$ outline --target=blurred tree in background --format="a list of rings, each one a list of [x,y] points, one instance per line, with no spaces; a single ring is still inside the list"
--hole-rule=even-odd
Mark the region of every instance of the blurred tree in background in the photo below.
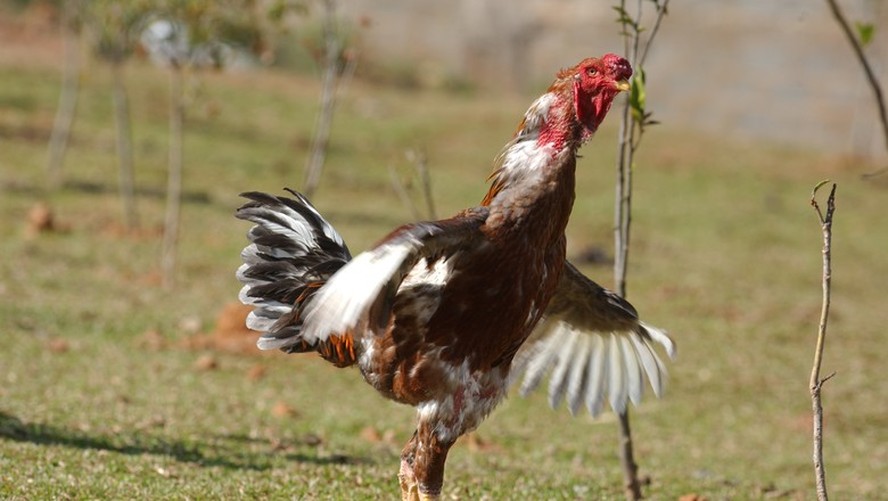
[[[259,4],[254,0],[157,0],[146,18],[146,26],[141,39],[152,58],[167,67],[170,76],[169,85],[169,155],[167,197],[161,257],[162,280],[165,287],[171,287],[174,281],[181,208],[183,158],[183,140],[186,104],[183,89],[185,72],[209,68],[222,68],[233,60],[236,49],[260,55],[264,47],[263,22]],[[282,17],[277,9],[265,18]]]
[[[219,69],[243,60],[270,62],[275,60],[270,48],[275,36],[284,31],[290,15],[304,12],[304,4],[297,0],[276,0],[263,2],[255,0],[133,0],[124,2],[112,0],[79,1],[9,0],[12,10],[36,10],[59,25],[64,33],[64,56],[63,83],[48,149],[47,184],[49,194],[62,184],[63,162],[77,107],[84,38],[88,41],[91,54],[110,67],[118,165],[119,191],[126,228],[133,229],[139,226],[129,104],[124,67],[127,61],[140,50],[154,62],[169,71],[169,154],[161,266],[164,286],[173,285],[180,219],[184,154],[183,141],[188,103],[184,92],[186,79],[206,69]]]
[[[63,45],[64,59],[62,85],[57,109],[48,148],[47,173],[47,187],[50,192],[59,187],[62,181],[62,171],[73,121],[76,113],[79,91],[81,60],[81,34],[83,7],[83,2],[76,0],[62,2],[60,23],[63,34]],[[27,0],[16,0],[16,3],[27,4]]]
[[[140,32],[145,26],[146,17],[152,12],[153,3],[147,0],[134,0],[126,2],[120,2],[112,0],[93,0],[86,5],[86,12],[83,14],[93,52],[98,58],[109,65],[113,81],[112,97],[116,132],[116,146],[118,157],[118,172],[119,192],[123,208],[124,220],[128,229],[133,230],[139,226],[139,218],[136,203],[133,158],[131,118],[129,108],[129,100],[123,68],[125,63],[136,51],[139,41]]]

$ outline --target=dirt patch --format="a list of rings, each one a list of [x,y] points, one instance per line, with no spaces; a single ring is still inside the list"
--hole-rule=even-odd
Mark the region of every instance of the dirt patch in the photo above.
[[[188,337],[183,342],[184,347],[191,349],[208,349],[231,353],[251,355],[257,355],[261,353],[256,347],[256,341],[257,333],[247,328],[244,321],[252,308],[237,302],[232,302],[223,306],[217,317],[214,330],[209,333],[198,333]]]
[[[0,53],[0,64],[15,66],[38,67],[57,67],[62,63],[63,49],[63,43],[58,21],[58,13],[55,7],[38,2],[26,9],[22,15],[11,15],[6,8],[0,17],[0,45],[3,49]]]
[[[44,202],[37,202],[28,212],[25,230],[26,236],[32,238],[42,233],[51,232],[57,228],[57,224],[55,220],[53,212],[50,206]]]

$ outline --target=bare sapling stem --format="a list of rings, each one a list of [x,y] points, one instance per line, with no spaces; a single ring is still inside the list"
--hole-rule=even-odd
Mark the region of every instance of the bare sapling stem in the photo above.
[[[167,185],[167,197],[164,222],[161,257],[161,263],[162,283],[164,288],[169,289],[174,286],[181,211],[182,177],[183,165],[183,136],[185,113],[183,90],[183,69],[181,63],[174,61],[170,69],[170,119],[169,142],[169,161]]]
[[[80,87],[81,59],[80,33],[79,29],[74,27],[82,5],[78,2],[70,1],[64,3],[62,11],[63,47],[64,56],[63,81],[48,148],[48,158],[46,167],[48,192],[54,192],[62,183],[62,172],[64,160],[76,112]]]
[[[831,284],[831,248],[833,215],[835,210],[835,202],[836,184],[833,184],[827,201],[827,208],[824,215],[816,199],[817,192],[827,181],[818,184],[812,192],[811,203],[817,213],[820,222],[823,236],[822,305],[813,365],[809,383],[812,400],[813,414],[813,458],[817,497],[819,501],[828,501],[828,496],[825,477],[825,468],[823,458],[823,411],[821,397],[821,392],[823,384],[832,377],[834,373],[822,379],[820,378],[830,304]]]
[[[311,197],[317,189],[326,158],[328,148],[334,110],[336,105],[336,94],[337,82],[340,77],[340,56],[341,48],[339,38],[335,28],[336,0],[324,0],[322,3],[324,8],[323,21],[323,36],[325,44],[325,49],[323,61],[323,75],[320,108],[316,121],[315,130],[308,161],[305,171],[305,179],[303,190],[306,195]]]

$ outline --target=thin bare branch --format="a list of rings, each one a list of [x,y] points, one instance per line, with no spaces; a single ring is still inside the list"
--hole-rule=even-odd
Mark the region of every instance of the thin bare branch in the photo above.
[[[62,172],[65,155],[78,103],[81,62],[80,30],[74,27],[80,14],[82,4],[78,1],[65,2],[62,10],[63,48],[64,56],[63,81],[49,144],[49,150],[46,168],[47,176],[47,186],[51,192],[62,184]]]
[[[809,383],[812,400],[813,416],[813,458],[817,496],[819,501],[828,501],[828,496],[825,477],[825,468],[823,460],[823,412],[821,395],[822,385],[836,373],[832,373],[824,379],[820,378],[830,305],[831,285],[831,248],[833,215],[835,210],[835,202],[836,184],[833,183],[827,202],[827,207],[825,215],[821,210],[816,198],[817,191],[828,182],[821,182],[814,189],[812,193],[811,202],[817,213],[820,221],[823,237],[822,305],[813,365]]]
[[[392,186],[401,201],[409,210],[413,219],[416,220],[422,219],[420,212],[416,205],[411,198],[403,180],[399,176],[395,167],[390,165],[389,170],[390,178]]]
[[[315,132],[311,147],[311,151],[305,171],[305,179],[303,191],[307,196],[311,197],[317,188],[325,161],[329,142],[329,138],[336,101],[336,89],[339,71],[340,44],[335,28],[336,4],[335,0],[323,0],[323,35],[325,43],[324,66],[321,101],[321,107],[316,121]]]
[[[640,144],[646,123],[651,116],[642,109],[641,117],[636,117],[632,109],[632,103],[628,99],[624,102],[619,136],[615,206],[615,260],[614,265],[615,289],[620,296],[627,297],[627,277],[632,215],[633,170],[635,153]],[[626,52],[637,73],[642,71],[643,62],[665,16],[668,0],[661,4],[657,1],[657,15],[654,22],[654,28],[644,44],[641,44],[643,1],[637,0],[635,18],[630,17],[626,10],[626,0],[621,0],[618,8]],[[638,467],[634,455],[628,409],[619,415],[621,464],[623,470],[625,493],[627,499],[634,501],[642,498],[641,484],[638,477]],[[636,85],[643,85],[639,80]]]
[[[616,222],[615,229],[616,233],[615,278],[616,288],[619,295],[625,297],[627,293],[627,266],[630,241],[632,186],[632,167],[635,149],[633,146],[636,127],[630,109],[628,98],[624,105],[619,138],[620,144],[615,218]],[[623,473],[625,494],[627,499],[634,501],[642,499],[641,485],[638,478],[638,466],[634,456],[634,449],[629,418],[628,408],[619,414],[620,436],[620,456]],[[641,0],[639,0],[636,14],[635,29],[627,38],[632,40],[632,51],[630,57],[636,59],[640,35],[637,30],[641,20],[642,9]]]
[[[423,219],[436,220],[437,216],[432,194],[432,188],[425,154],[421,151],[411,149],[405,152],[406,159],[413,164],[414,174],[422,189],[420,196],[424,199],[426,212],[424,216],[414,199],[418,196],[412,193],[415,188],[415,184],[411,182],[405,182],[399,175],[394,165],[389,167],[391,183],[396,193],[403,203],[409,210],[414,219]]]
[[[437,219],[436,210],[432,194],[431,178],[430,177],[427,158],[424,152],[419,150],[409,150],[406,154],[408,161],[413,163],[421,184],[423,197],[425,201],[428,214],[426,215],[431,219]]]
[[[651,30],[646,43],[639,58],[638,63],[642,67],[646,60],[650,48],[659,30],[662,21],[668,12],[667,8],[670,0],[663,0],[662,4],[658,3],[657,6],[657,15],[653,26]]]
[[[622,117],[619,131],[618,142],[617,174],[615,202],[615,260],[614,264],[615,286],[616,291],[621,297],[626,297],[626,283],[629,242],[629,232],[631,225],[632,167],[635,148],[631,147],[635,141],[635,122],[631,112],[630,102],[627,98],[623,103]],[[637,72],[636,59],[640,35],[640,26],[642,10],[642,1],[638,0],[636,15],[634,19],[623,17],[623,34],[626,53]],[[626,15],[626,0],[621,0],[619,9]]]
[[[639,121],[632,115],[630,102],[626,100],[623,105],[623,113],[619,135],[615,213],[615,240],[617,245],[615,260],[615,288],[622,297],[626,297],[630,232],[632,220],[631,214],[634,156],[641,143],[641,138],[650,118],[649,112]],[[642,0],[638,0],[636,19],[627,22],[624,28],[628,55],[636,71],[642,71],[644,60],[666,14],[669,0],[657,4],[657,12],[653,28],[645,43],[641,45]],[[625,0],[619,6],[625,13]],[[650,124],[657,122],[651,120]]]
[[[162,285],[168,289],[173,287],[175,280],[175,273],[181,213],[181,203],[183,160],[183,135],[185,115],[185,107],[183,93],[184,76],[182,67],[177,64],[173,64],[170,69],[169,81],[170,91],[169,160],[167,186],[167,197],[161,255]]]
[[[619,418],[621,442],[621,460],[624,476],[624,486],[626,498],[635,501],[643,498],[641,487],[641,483],[638,477],[638,466],[635,460],[633,442],[629,420],[629,410],[619,414]]]
[[[862,66],[875,99],[883,132],[886,151],[888,151],[888,113],[880,83],[873,70],[860,42],[854,33],[850,25],[844,15],[836,0],[826,0],[834,17],[848,40],[854,52],[856,57]],[[871,177],[885,172],[888,168],[886,168],[867,175],[866,177]]]
[[[118,157],[119,192],[123,209],[124,219],[127,229],[131,231],[139,227],[139,217],[136,203],[135,192],[131,122],[128,97],[123,73],[122,62],[116,61],[111,63],[111,68],[113,80],[113,88],[112,95],[116,132],[116,142]]]

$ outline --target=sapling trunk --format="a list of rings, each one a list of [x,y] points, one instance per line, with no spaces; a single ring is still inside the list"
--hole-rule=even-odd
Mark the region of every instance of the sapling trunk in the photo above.
[[[340,46],[335,29],[335,0],[324,0],[323,35],[325,46],[321,101],[309,158],[306,168],[303,190],[307,197],[311,197],[318,187],[326,156],[336,99]]]
[[[64,30],[63,45],[64,62],[62,87],[50,138],[47,164],[46,168],[48,188],[52,191],[59,187],[62,182],[62,169],[78,101],[81,58],[80,51],[80,32],[71,26],[81,3],[74,1],[64,2],[62,25]]]
[[[162,283],[165,288],[171,288],[174,284],[177,255],[178,236],[181,213],[182,174],[183,166],[183,136],[184,116],[183,71],[181,65],[173,64],[170,69],[170,114],[168,184],[161,259]]]
[[[124,219],[127,229],[132,230],[139,226],[139,220],[135,196],[131,122],[129,107],[129,102],[124,79],[122,62],[115,61],[110,64],[113,78],[113,96],[115,123],[117,131],[116,140],[118,157],[119,193],[123,210]]]
[[[828,321],[831,295],[831,249],[833,216],[835,209],[835,199],[836,185],[833,183],[827,202],[827,209],[825,215],[821,210],[815,198],[818,190],[825,182],[816,186],[812,194],[811,203],[818,215],[820,221],[823,238],[822,263],[822,305],[813,365],[809,382],[809,386],[812,399],[813,417],[813,459],[815,474],[816,493],[819,501],[828,501],[828,494],[826,483],[825,465],[823,459],[823,412],[821,396],[821,391],[824,383],[835,374],[831,374],[822,380],[820,376]]]

